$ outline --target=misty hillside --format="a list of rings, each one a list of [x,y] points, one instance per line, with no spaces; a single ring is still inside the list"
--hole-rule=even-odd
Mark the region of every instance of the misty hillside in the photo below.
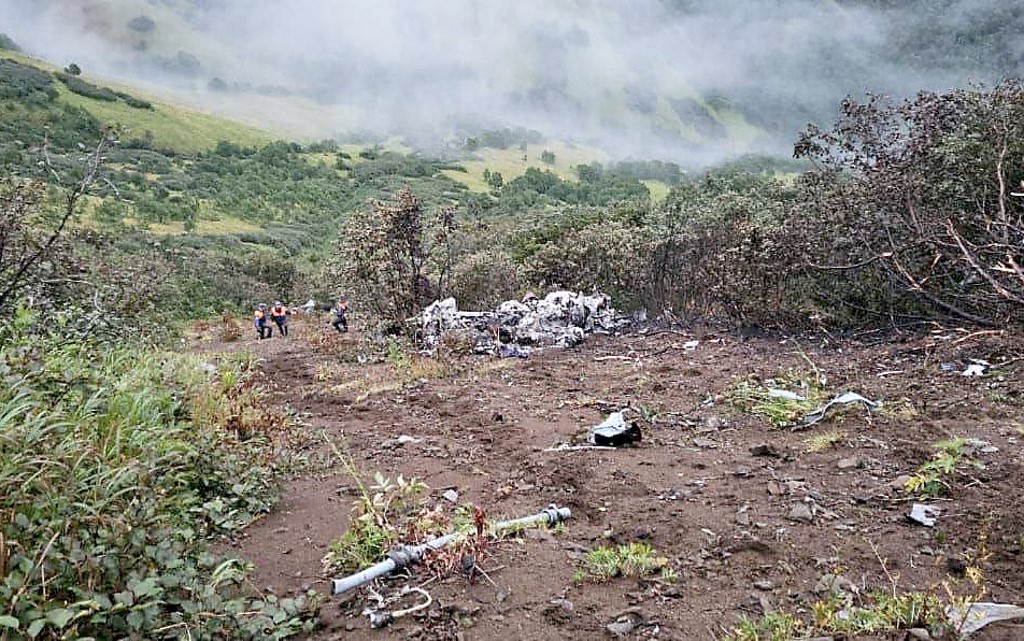
[[[788,152],[795,133],[809,122],[827,119],[842,96],[878,92],[902,95],[1019,75],[1024,64],[1024,9],[1014,0],[833,0],[731,0],[715,2],[688,0],[576,1],[553,4],[536,1],[484,6],[468,0],[409,4],[392,1],[365,3],[316,0],[258,5],[238,0],[88,0],[72,4],[50,0],[6,0],[0,28],[30,52],[62,65],[74,61],[94,72],[144,83],[199,107],[257,120],[301,136],[400,135],[419,147],[456,146],[479,131],[517,125],[554,137],[589,143],[620,156],[662,157],[696,163],[750,151]]]

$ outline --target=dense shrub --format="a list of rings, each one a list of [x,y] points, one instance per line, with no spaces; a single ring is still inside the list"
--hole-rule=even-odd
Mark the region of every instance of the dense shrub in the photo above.
[[[6,59],[0,59],[0,98],[22,98],[40,94],[49,99],[54,99],[58,95],[53,87],[53,80],[49,75],[33,67],[19,63],[15,61]]]
[[[108,102],[116,102],[119,96],[111,89],[95,85],[84,80],[77,76],[66,73],[56,73],[56,77],[64,83],[71,92],[85,97]]]
[[[251,386],[252,368],[247,361],[223,362],[212,375],[188,357],[72,342],[59,334],[49,337],[29,332],[34,326],[31,315],[21,310],[0,328],[0,364],[6,383],[0,390],[0,575],[0,602],[5,603],[0,627],[19,638],[131,638],[256,639],[281,638],[310,627],[310,602],[261,595],[244,584],[244,564],[210,554],[205,543],[215,533],[236,530],[270,507],[275,497],[274,424],[266,422]]]
[[[943,94],[924,94],[899,104],[878,96],[862,103],[847,99],[835,127],[827,131],[812,127],[802,135],[796,152],[817,161],[822,167],[807,195],[811,208],[798,239],[802,250],[816,262],[885,283],[902,308],[914,306],[918,315],[940,316],[993,325],[1024,322],[1024,200],[1011,192],[1024,178],[1024,86],[1011,80],[990,90],[956,90]],[[891,307],[878,312],[903,311]]]
[[[522,293],[526,281],[522,273],[522,267],[516,264],[508,253],[500,249],[485,249],[468,255],[462,258],[455,267],[451,280],[451,295],[455,297],[462,309],[492,309],[502,302],[517,297]]]

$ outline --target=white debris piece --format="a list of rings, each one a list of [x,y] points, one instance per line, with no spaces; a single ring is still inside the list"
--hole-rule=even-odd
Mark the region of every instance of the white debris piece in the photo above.
[[[772,388],[768,389],[768,396],[771,398],[780,398],[788,400],[799,401],[805,400],[805,397],[796,393],[787,390]]]
[[[953,628],[958,630],[961,639],[965,639],[989,624],[1001,621],[1024,619],[1024,608],[1012,605],[987,602],[974,602],[966,608],[959,605],[951,605],[946,608],[947,617],[955,624]]]
[[[467,332],[472,338],[477,353],[496,353],[500,344],[567,347],[579,344],[591,333],[612,332],[630,322],[628,317],[618,313],[611,305],[610,298],[602,294],[587,295],[568,291],[556,291],[548,294],[542,299],[530,298],[523,301],[510,300],[502,303],[494,311],[460,311],[454,298],[436,301],[426,308],[415,320],[420,327],[422,340],[429,347],[436,346],[444,334],[451,331]]]
[[[940,512],[938,508],[925,504],[915,503],[912,507],[911,511],[908,517],[911,521],[918,523],[927,527],[934,527]]]
[[[984,376],[991,365],[986,361],[978,359],[970,359],[971,362],[961,374],[962,376],[969,377],[979,377]]]
[[[834,406],[855,403],[862,405],[866,409],[870,411],[881,408],[881,403],[866,398],[854,392],[846,392],[837,396],[813,412],[807,415],[803,419],[803,425],[808,426],[813,425],[824,419],[826,415]]]

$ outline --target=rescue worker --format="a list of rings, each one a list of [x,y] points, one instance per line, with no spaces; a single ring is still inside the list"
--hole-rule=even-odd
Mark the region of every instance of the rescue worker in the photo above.
[[[338,301],[333,309],[334,319],[332,326],[340,333],[347,332],[348,328],[347,317],[347,297],[342,296]]]
[[[266,304],[259,304],[254,311],[254,328],[257,330],[258,340],[270,337],[270,332],[272,331],[267,325]]]
[[[288,310],[280,301],[276,301],[271,309],[270,313],[271,319],[277,327],[279,332],[279,336],[287,336],[288,334],[287,318]],[[272,328],[270,332],[272,336]]]

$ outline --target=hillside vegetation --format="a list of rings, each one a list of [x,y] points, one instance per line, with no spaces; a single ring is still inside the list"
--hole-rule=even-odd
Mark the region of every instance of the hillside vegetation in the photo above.
[[[417,337],[407,320],[435,299],[454,295],[463,308],[484,308],[531,291],[565,288],[608,292],[618,307],[667,322],[793,330],[854,331],[937,322],[1019,328],[1024,319],[1024,200],[1013,190],[1024,181],[1024,87],[1011,81],[988,88],[922,94],[907,102],[880,97],[842,102],[835,126],[805,128],[795,149],[796,161],[747,156],[695,175],[660,160],[615,160],[514,129],[484,130],[458,149],[468,160],[429,157],[397,144],[289,143],[96,82],[76,68],[52,70],[18,54],[0,59],[0,315],[0,458],[0,636],[43,638],[283,638],[315,626],[317,598],[281,599],[250,584],[245,563],[211,554],[210,543],[239,531],[272,507],[280,475],[302,467],[308,439],[293,408],[268,409],[256,361],[241,347],[232,358],[182,356],[182,329],[197,321],[226,346],[248,335],[253,304],[328,299],[348,293],[360,317],[360,345],[341,350],[320,331],[308,339],[332,358],[390,363],[412,381],[418,368],[458,367],[411,353]],[[455,344],[441,358],[463,356]]]

